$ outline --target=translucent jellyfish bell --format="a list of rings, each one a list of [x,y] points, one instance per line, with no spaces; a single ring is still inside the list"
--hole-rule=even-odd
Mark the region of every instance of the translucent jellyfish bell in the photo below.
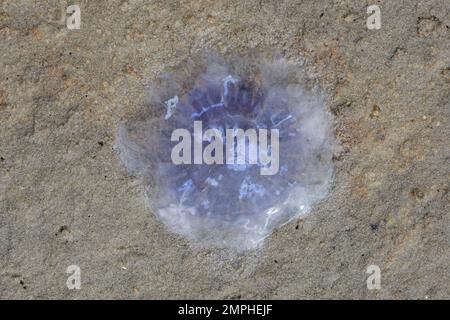
[[[236,62],[206,62],[195,72],[183,79],[177,74],[165,76],[158,85],[151,85],[150,111],[121,125],[118,130],[117,147],[121,161],[128,170],[142,179],[149,205],[154,213],[169,229],[190,239],[193,245],[200,247],[225,247],[243,250],[255,248],[276,228],[309,212],[312,205],[327,195],[332,176],[331,156],[333,144],[329,115],[325,110],[323,94],[316,88],[308,88],[305,84],[305,76],[302,68],[282,60],[264,61],[257,64],[241,58]],[[208,155],[213,157],[214,163],[207,159]]]

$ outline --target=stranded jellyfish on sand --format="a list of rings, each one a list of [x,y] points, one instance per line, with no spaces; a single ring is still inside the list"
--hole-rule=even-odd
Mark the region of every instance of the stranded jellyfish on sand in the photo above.
[[[333,144],[330,115],[326,112],[323,95],[316,86],[309,85],[302,67],[281,59],[265,60],[235,59],[226,62],[220,59],[208,59],[189,71],[182,71],[166,74],[150,86],[149,105],[144,113],[120,125],[116,143],[121,161],[128,171],[143,180],[149,205],[153,212],[170,230],[186,237],[197,247],[225,247],[245,250],[258,247],[275,228],[308,213],[312,205],[327,195],[332,176],[331,160]]]

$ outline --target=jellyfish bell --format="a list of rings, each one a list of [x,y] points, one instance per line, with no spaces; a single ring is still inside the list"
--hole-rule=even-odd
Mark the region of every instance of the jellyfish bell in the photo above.
[[[332,164],[331,159],[334,142],[331,129],[331,115],[326,111],[323,93],[316,88],[310,88],[306,85],[303,67],[282,60],[264,61],[258,63],[240,58],[239,62],[206,61],[200,71],[183,80],[178,76],[166,77],[160,84],[152,86],[153,104],[149,107],[165,109],[155,115],[151,113],[139,121],[131,120],[121,125],[117,137],[117,149],[122,163],[129,172],[139,176],[145,186],[147,201],[152,211],[170,230],[187,237],[195,247],[222,247],[244,250],[252,249],[261,245],[274,229],[308,213],[313,205],[327,196],[332,177]]]

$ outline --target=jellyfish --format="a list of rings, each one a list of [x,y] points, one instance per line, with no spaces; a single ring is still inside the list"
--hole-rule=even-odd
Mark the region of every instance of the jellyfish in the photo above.
[[[332,181],[333,171],[331,159],[334,145],[331,116],[326,109],[324,93],[317,84],[312,84],[302,65],[290,62],[282,58],[253,60],[246,57],[235,60],[205,59],[196,70],[183,76],[176,73],[167,73],[150,85],[148,106],[145,112],[120,124],[117,132],[116,147],[121,162],[128,172],[141,180],[150,210],[169,230],[187,238],[193,246],[204,248],[227,248],[246,250],[258,248],[276,228],[308,214],[316,203],[327,196]]]

